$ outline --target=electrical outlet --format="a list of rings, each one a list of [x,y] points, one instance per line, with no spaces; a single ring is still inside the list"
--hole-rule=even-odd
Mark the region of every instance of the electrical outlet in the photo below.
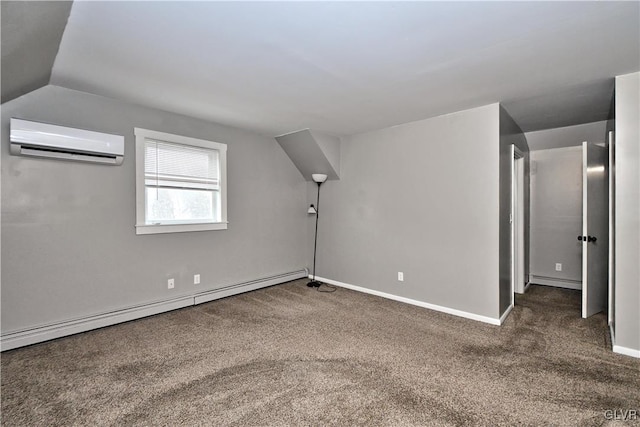
[[[397,275],[397,280],[400,281],[404,281],[404,276],[403,272],[398,272]]]
[[[558,271],[562,271],[562,264],[560,263],[556,263],[555,266],[555,270]]]
[[[200,284],[200,274],[195,274],[194,277],[194,284]]]
[[[175,285],[175,281],[172,277],[171,279],[168,279],[168,289],[173,289]]]

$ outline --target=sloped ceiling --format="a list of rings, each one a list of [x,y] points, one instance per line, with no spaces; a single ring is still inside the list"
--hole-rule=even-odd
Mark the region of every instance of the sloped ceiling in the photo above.
[[[53,69],[50,83],[274,135],[307,128],[334,135],[348,135],[501,101],[516,121],[528,131],[598,119],[611,90],[612,77],[640,69],[640,3],[636,2],[93,2],[74,3]]]
[[[72,5],[72,1],[49,1],[45,2],[7,1],[2,0],[1,8],[1,103],[6,102],[48,84],[54,62]]]

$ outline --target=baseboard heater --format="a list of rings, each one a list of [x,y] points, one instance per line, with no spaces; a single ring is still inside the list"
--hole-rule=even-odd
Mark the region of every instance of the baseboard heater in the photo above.
[[[190,295],[134,306],[119,310],[51,324],[3,334],[0,338],[0,351],[5,351],[58,338],[146,317],[223,298],[305,277],[308,275],[308,270],[304,269],[251,281],[234,284],[219,288]]]
[[[570,289],[581,290],[582,288],[582,282],[580,281],[568,279],[561,279],[543,276],[530,275],[530,283],[540,285],[557,287]]]

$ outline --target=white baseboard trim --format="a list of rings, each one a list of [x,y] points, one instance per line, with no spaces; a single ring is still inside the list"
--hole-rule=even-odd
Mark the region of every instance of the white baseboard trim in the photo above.
[[[527,282],[526,283],[524,288],[524,292],[522,293],[526,293],[529,288],[530,288],[531,284],[531,282],[529,281]]]
[[[636,358],[640,358],[640,350],[633,349],[616,345],[615,342],[615,332],[612,322],[610,325],[609,323],[611,341],[612,343],[612,352]]]
[[[269,277],[262,279],[236,284],[213,290],[162,301],[127,308],[120,310],[42,326],[20,331],[3,334],[0,338],[0,351],[5,351],[58,338],[146,317],[242,293],[305,277],[309,274],[305,269],[297,271]]]
[[[616,353],[636,358],[640,358],[640,350],[619,346],[614,344],[612,349],[614,353]]]
[[[505,311],[502,315],[499,320],[499,324],[502,325],[506,319],[507,317],[514,307],[514,304],[510,304],[510,305]]]
[[[565,279],[559,279],[541,276],[530,275],[530,283],[540,285],[557,287],[569,289],[580,290],[582,289],[582,282],[580,281]]]
[[[352,290],[377,296],[405,303],[453,315],[494,325],[500,325],[501,323],[500,319],[488,317],[451,308],[437,305],[404,297],[349,284],[317,276],[315,280],[336,286]]]

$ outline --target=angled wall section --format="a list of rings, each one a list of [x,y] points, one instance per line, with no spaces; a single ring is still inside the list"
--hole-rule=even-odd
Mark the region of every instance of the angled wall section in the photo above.
[[[311,175],[315,173],[320,173],[327,174],[329,180],[335,180],[340,179],[340,140],[335,137],[306,129],[279,136],[275,138],[286,153],[307,181],[311,181]]]

